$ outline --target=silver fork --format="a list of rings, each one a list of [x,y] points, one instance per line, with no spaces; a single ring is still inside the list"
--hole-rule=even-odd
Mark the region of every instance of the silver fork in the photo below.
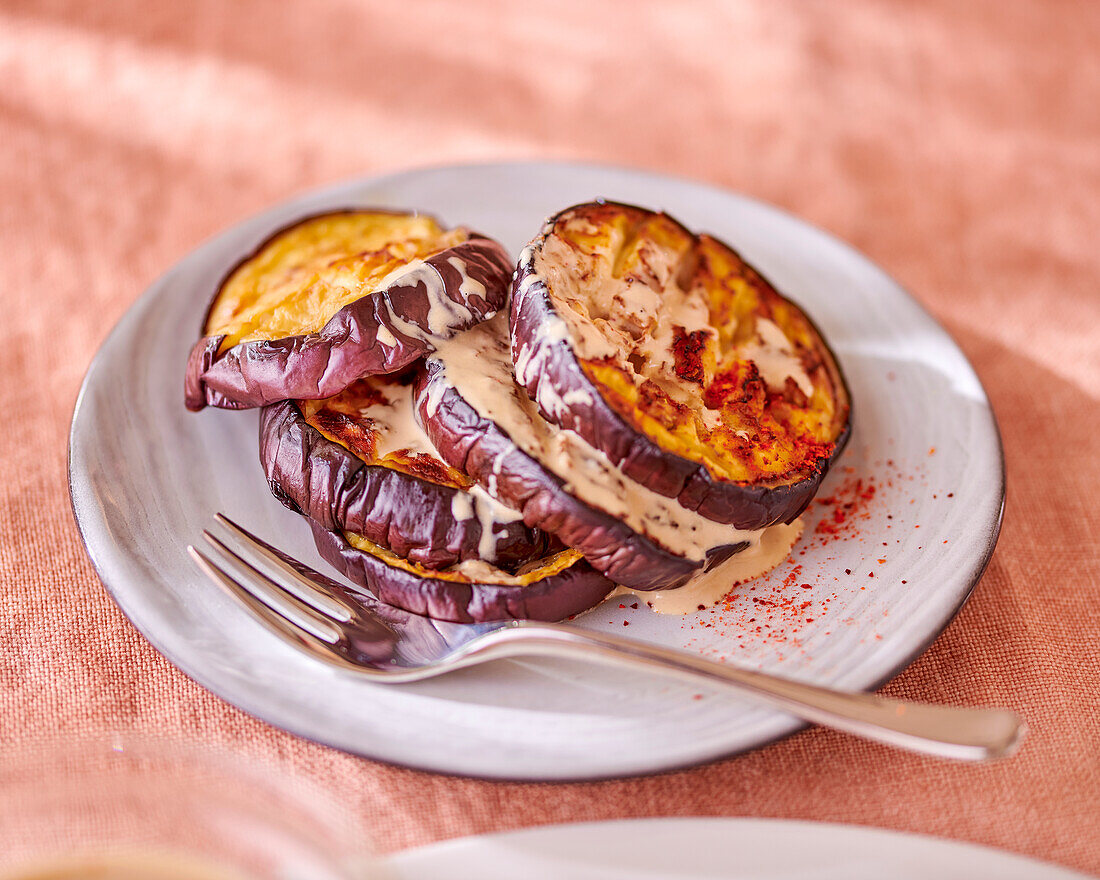
[[[720,685],[806,720],[901,748],[947,758],[974,761],[992,760],[1013,753],[1026,733],[1026,725],[1016,713],[1003,709],[960,708],[901,701],[873,694],[842,692],[741,668],[672,649],[568,625],[517,621],[467,625],[437,622],[383,604],[364,593],[355,592],[286,555],[219,513],[215,518],[252,557],[281,578],[277,581],[207,530],[202,533],[213,548],[246,576],[244,583],[192,545],[187,549],[201,570],[240,601],[275,635],[325,662],[379,683],[414,682],[487,661],[523,655],[540,655],[579,658],[667,675],[699,684]]]

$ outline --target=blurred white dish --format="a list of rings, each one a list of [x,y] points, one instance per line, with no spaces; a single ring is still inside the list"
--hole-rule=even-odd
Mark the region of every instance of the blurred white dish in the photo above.
[[[1079,880],[1085,876],[1062,868],[981,846],[874,828],[813,822],[735,818],[659,818],[558,825],[454,840],[399,853],[387,862],[399,880],[515,880],[720,880],[929,880],[972,880],[991,877],[1000,880]]]

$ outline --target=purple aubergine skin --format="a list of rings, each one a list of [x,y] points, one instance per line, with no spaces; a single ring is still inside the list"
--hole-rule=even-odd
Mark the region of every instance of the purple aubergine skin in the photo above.
[[[245,342],[218,353],[223,337],[202,337],[192,348],[185,371],[185,406],[196,411],[208,405],[232,409],[254,408],[288,399],[320,399],[333,396],[362,376],[396,372],[434,350],[430,341],[407,336],[394,324],[391,313],[428,331],[429,295],[423,282],[403,284],[399,281],[384,292],[365,295],[336,312],[320,331],[273,340]],[[472,232],[469,239],[424,260],[440,274],[449,297],[472,311],[471,327],[505,306],[514,265],[500,243]],[[452,257],[463,261],[469,277],[484,286],[487,295],[466,296],[460,289],[464,275],[449,262]],[[379,327],[385,327],[397,341],[392,347],[378,340]],[[227,280],[237,267],[253,257],[252,253],[225,276]]]
[[[304,514],[329,530],[343,530],[358,534],[404,558],[433,570],[448,567],[466,559],[478,559],[482,529],[476,518],[457,520],[452,511],[452,500],[462,489],[440,485],[385,467],[368,464],[340,444],[330,440],[306,422],[295,403],[286,401],[264,407],[260,415],[260,459],[273,494],[291,509]],[[547,552],[547,538],[518,521],[498,524],[495,543],[498,562],[506,566],[522,564]]]
[[[466,583],[421,576],[390,565],[384,561],[349,544],[342,534],[327,530],[318,522],[309,520],[319,554],[346,577],[386,604],[437,620],[459,623],[476,623],[509,620],[559,621],[587,610],[600,603],[614,588],[614,584],[596,571],[583,559],[561,572],[524,586]]]
[[[495,423],[480,416],[451,385],[439,395],[430,391],[433,383],[445,382],[440,366],[429,361],[416,379],[414,401],[423,428],[444,460],[486,486],[493,476],[497,499],[521,512],[527,525],[555,535],[567,546],[579,550],[594,568],[614,582],[641,591],[668,589],[683,585],[693,574],[721,562],[748,546],[745,542],[713,549],[702,563],[675,555],[607,513],[585,504],[566,490],[563,481],[515,446],[510,437]],[[434,413],[428,413],[428,398],[439,399]]]
[[[574,431],[605,454],[628,476],[658,494],[675,498],[685,507],[708,519],[746,530],[757,530],[781,522],[790,523],[806,509],[832,464],[837,460],[849,440],[851,425],[850,415],[827,462],[795,482],[772,485],[742,483],[715,479],[703,465],[667,451],[628,423],[606,401],[584,371],[568,339],[551,342],[544,369],[532,371],[525,388],[532,400],[537,402],[539,386],[548,382],[556,399],[577,401],[564,405],[557,414],[540,411],[550,422]],[[545,282],[536,272],[534,258],[553,225],[569,208],[547,221],[546,227],[523,253],[513,282],[510,312],[510,330],[513,362],[524,345],[534,345],[549,320],[558,317]],[[849,401],[850,396],[836,360],[830,351],[835,370],[834,381]],[[823,347],[828,350],[820,333],[815,329]]]

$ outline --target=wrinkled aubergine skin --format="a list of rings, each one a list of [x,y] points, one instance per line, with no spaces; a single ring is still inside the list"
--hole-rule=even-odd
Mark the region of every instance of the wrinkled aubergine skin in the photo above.
[[[437,620],[459,623],[477,623],[508,620],[559,621],[598,605],[616,586],[582,559],[564,571],[527,585],[500,585],[457,582],[422,576],[389,565],[384,561],[350,545],[342,534],[327,530],[318,522],[309,520],[319,554],[346,577],[386,604]]]
[[[390,301],[392,313],[427,330],[430,301],[423,283],[396,284],[387,290],[385,297],[367,294],[336,312],[319,332],[271,340],[260,340],[238,344],[219,354],[218,349],[224,337],[202,337],[193,347],[185,370],[185,402],[188,409],[197,411],[208,405],[232,409],[254,408],[287,399],[320,399],[333,396],[362,376],[395,372],[434,350],[430,342],[405,335],[395,326],[383,299]],[[506,251],[495,241],[472,232],[468,240],[424,260],[439,272],[451,300],[465,304],[473,313],[470,326],[492,315],[507,303],[508,286],[514,267]],[[448,261],[454,257],[464,262],[468,276],[485,287],[485,297],[465,295],[459,290],[463,274]],[[377,340],[378,327],[385,326],[397,340],[396,346],[384,345]],[[226,279],[254,253],[240,262],[226,275]]]
[[[452,511],[452,498],[463,490],[433,483],[385,467],[369,465],[340,444],[331,441],[306,422],[294,402],[286,401],[265,407],[260,414],[260,459],[273,494],[287,507],[305,515],[329,529],[340,529],[361,535],[398,555],[433,570],[480,557],[481,526],[477,519],[457,520]],[[518,521],[498,524],[496,534],[497,561],[504,566],[520,565],[547,552],[547,538]]]
[[[715,479],[703,465],[662,449],[659,445],[626,422],[605,400],[583,370],[568,339],[552,342],[544,369],[532,372],[525,387],[531,399],[537,402],[540,383],[549,383],[557,399],[577,401],[564,405],[557,415],[539,410],[551,422],[574,431],[595,447],[603,451],[625,474],[658,494],[676,498],[683,506],[711,520],[747,530],[761,529],[780,522],[790,523],[803,512],[816,493],[826,474],[848,443],[851,427],[851,412],[827,462],[793,482],[776,485],[749,484]],[[509,320],[513,362],[523,345],[534,345],[550,318],[557,315],[544,281],[537,276],[533,259],[546,235],[543,231],[520,261],[513,286]],[[851,398],[832,351],[834,385],[847,401]],[[550,229],[557,217],[546,222]]]
[[[416,407],[421,424],[443,459],[487,487],[493,477],[497,499],[521,512],[527,525],[553,534],[567,546],[579,550],[597,571],[619,584],[641,591],[675,588],[684,584],[692,575],[722,561],[748,545],[741,543],[713,549],[703,563],[672,554],[609,514],[585,504],[567,491],[562,480],[545,469],[538,461],[517,448],[508,435],[492,421],[483,418],[449,385],[440,395],[434,413],[429,412],[429,398],[437,398],[438,390],[432,391],[432,383],[445,382],[440,367],[430,361],[418,375],[414,389]]]

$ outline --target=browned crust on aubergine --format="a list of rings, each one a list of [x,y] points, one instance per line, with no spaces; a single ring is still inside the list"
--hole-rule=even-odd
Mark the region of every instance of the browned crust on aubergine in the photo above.
[[[605,399],[597,384],[588,377],[568,338],[543,347],[541,369],[529,371],[525,387],[532,400],[538,401],[540,384],[548,384],[553,397],[564,403],[555,413],[548,413],[540,406],[544,416],[561,427],[571,429],[608,456],[625,474],[658,494],[677,498],[681,504],[707,518],[751,531],[797,518],[811,501],[828,470],[842,452],[851,434],[850,395],[838,362],[812,321],[801,310],[797,310],[814,338],[845,418],[829,453],[788,482],[739,482],[717,478],[702,464],[665,449],[625,419]],[[522,346],[535,344],[549,320],[560,319],[544,280],[536,274],[535,259],[537,251],[552,232],[557,219],[584,205],[568,208],[551,218],[521,257],[512,286],[510,325],[513,360],[517,358]],[[718,242],[740,260],[753,282],[797,309],[724,243]],[[596,205],[654,214],[646,209],[600,201]],[[660,215],[696,239],[683,225],[666,215]]]
[[[403,333],[392,319],[391,313],[427,331],[430,300],[424,283],[398,281],[383,292],[369,293],[338,310],[319,331],[276,339],[243,342],[221,351],[225,336],[204,335],[194,344],[187,361],[185,379],[185,405],[193,411],[208,405],[231,409],[255,408],[287,399],[318,399],[332,396],[361,376],[397,372],[433,350],[432,342]],[[455,333],[492,315],[506,304],[513,264],[502,244],[472,231],[467,240],[423,260],[440,274],[449,298],[473,312],[470,323],[453,329]],[[261,253],[275,239],[299,225],[316,219],[362,212],[345,209],[305,217],[275,231],[229,270],[217,287],[199,333],[205,334],[208,318],[225,285],[237,270]],[[485,288],[485,297],[461,292],[462,274],[449,259],[458,258],[465,264],[467,275]],[[387,329],[397,342],[391,346],[378,339],[379,328]],[[368,213],[391,214],[399,213],[372,209]]]
[[[587,610],[600,603],[614,588],[614,584],[596,571],[582,558],[564,570],[528,584],[520,585],[481,584],[420,575],[389,564],[384,560],[352,546],[342,534],[327,530],[318,522],[309,520],[319,554],[346,577],[386,604],[437,620],[461,623],[476,623],[506,620],[558,621]]]
[[[306,422],[298,406],[290,400],[264,407],[259,420],[260,459],[273,494],[289,508],[304,514],[329,530],[337,529],[356,533],[381,546],[428,569],[442,569],[466,559],[478,559],[482,528],[476,517],[458,521],[451,507],[456,493],[466,492],[464,488],[430,481],[381,465],[371,465],[338,443],[327,438]],[[546,536],[531,530],[520,521],[495,524],[496,563],[505,568],[521,564],[547,550]]]
[[[523,512],[524,523],[557,536],[567,546],[579,550],[595,569],[617,583],[639,590],[668,589],[683,585],[692,575],[723,561],[747,546],[744,542],[716,548],[701,562],[673,554],[606,512],[591,507],[569,493],[561,480],[516,446],[504,430],[494,422],[481,417],[452,385],[441,391],[432,388],[433,383],[446,382],[441,365],[429,360],[415,381],[416,407],[425,431],[446,462],[471,476],[484,486],[494,484],[494,495],[505,504]],[[430,413],[430,402],[438,401]]]

